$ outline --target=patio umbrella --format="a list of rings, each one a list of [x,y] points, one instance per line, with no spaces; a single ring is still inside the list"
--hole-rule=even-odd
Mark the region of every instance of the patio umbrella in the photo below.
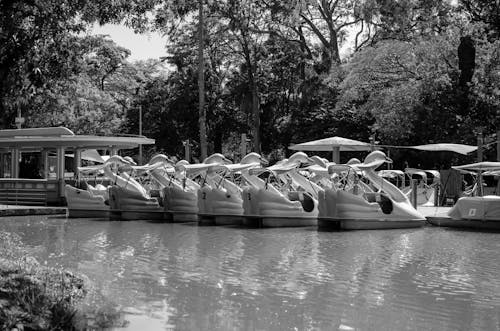
[[[288,148],[292,150],[307,151],[331,151],[333,154],[333,161],[339,164],[340,155],[340,151],[369,151],[374,148],[368,143],[363,142],[346,138],[340,137],[335,136],[335,137],[326,138],[307,142],[293,145]]]
[[[436,144],[431,144],[414,146],[410,146],[407,148],[410,148],[425,151],[449,151],[465,155],[472,152],[477,150],[478,148],[477,146],[473,146],[461,144],[445,143],[440,143]]]

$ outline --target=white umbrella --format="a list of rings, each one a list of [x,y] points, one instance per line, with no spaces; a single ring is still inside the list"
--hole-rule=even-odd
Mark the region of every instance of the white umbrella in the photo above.
[[[472,152],[477,150],[478,148],[477,146],[473,146],[461,144],[443,143],[440,143],[436,144],[431,144],[414,146],[410,146],[407,148],[411,148],[424,151],[449,151],[465,155]]]
[[[333,161],[339,164],[339,151],[368,151],[372,150],[372,145],[368,143],[363,142],[346,138],[340,137],[335,136],[335,137],[326,138],[303,143],[293,145],[288,148],[292,150],[307,151],[329,151],[333,152]]]

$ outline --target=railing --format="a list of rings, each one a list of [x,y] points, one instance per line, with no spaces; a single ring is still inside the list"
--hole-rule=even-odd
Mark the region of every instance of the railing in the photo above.
[[[0,181],[0,204],[23,205],[32,205],[45,206],[49,204],[60,204],[59,186],[57,180],[35,179],[18,179],[2,178]]]

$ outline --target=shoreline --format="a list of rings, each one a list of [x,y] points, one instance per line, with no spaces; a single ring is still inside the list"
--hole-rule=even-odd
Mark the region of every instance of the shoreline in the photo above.
[[[92,293],[92,286],[89,280],[83,275],[77,275],[70,271],[41,265],[35,258],[27,255],[16,234],[0,231],[0,329],[13,331],[28,330],[95,330],[127,325],[115,304],[109,302],[98,293]],[[90,296],[97,296],[98,302],[103,303],[96,306],[85,305],[85,300],[90,300]]]

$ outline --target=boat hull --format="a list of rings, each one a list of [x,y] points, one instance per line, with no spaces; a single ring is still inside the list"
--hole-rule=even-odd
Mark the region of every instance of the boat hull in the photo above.
[[[242,225],[250,227],[300,227],[317,226],[318,222],[317,217],[297,217],[293,216],[289,217],[285,216],[271,216],[249,215],[245,215],[242,220]]]
[[[76,188],[67,184],[65,187],[65,196],[67,203],[68,213],[68,217],[73,218],[108,218],[110,207],[106,202],[104,196],[96,195],[89,191]]]
[[[164,195],[164,200],[163,204],[166,212],[171,215],[171,222],[179,223],[186,222],[197,222],[199,209],[198,208],[198,198],[196,192],[188,191],[175,187],[167,187],[163,189]]]
[[[243,224],[243,215],[215,215],[214,219],[215,225],[239,225]]]
[[[165,212],[162,210],[153,211],[149,210],[133,210],[123,209],[125,210],[121,210],[121,214],[120,218],[125,221],[140,220],[166,221],[165,220]]]
[[[89,210],[91,209],[84,209],[68,208],[68,217],[71,218],[99,218],[108,219],[110,216],[110,211],[109,206],[106,208]]]
[[[201,225],[215,225],[215,216],[211,214],[198,214],[198,224]]]
[[[475,229],[484,230],[500,230],[500,220],[488,220],[466,219],[455,219],[448,217],[428,217],[428,222],[434,226],[444,227],[459,228]]]
[[[168,212],[171,216],[171,222],[175,223],[194,222],[198,222],[199,218],[197,213],[184,212],[172,211],[169,210]]]
[[[136,220],[148,220],[161,221],[165,220],[167,214],[156,198],[151,198],[145,197],[136,192],[128,190],[128,189],[116,186],[112,186],[109,190],[110,202],[110,207],[112,208],[111,217],[113,219],[119,219],[127,221]]]
[[[318,221],[317,217],[304,217],[300,218],[294,217],[262,217],[262,227],[299,227],[316,226]]]
[[[348,219],[326,218],[318,218],[318,227],[323,228],[336,228],[340,230],[366,230],[389,229],[414,228],[421,227],[425,225],[426,221],[421,219],[409,220],[400,220],[372,219]]]

